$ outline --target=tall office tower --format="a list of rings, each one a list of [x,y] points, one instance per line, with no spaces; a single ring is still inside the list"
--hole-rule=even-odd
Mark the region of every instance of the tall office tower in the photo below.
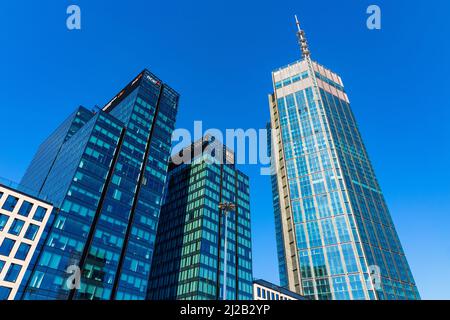
[[[38,189],[60,210],[49,229],[47,238],[21,294],[21,299],[144,299],[146,295],[163,192],[166,178],[171,145],[171,138],[177,112],[179,95],[172,89],[147,70],[144,70],[102,109],[95,113],[79,108],[40,148],[21,183]]]
[[[191,154],[193,160],[188,163],[176,164],[172,162],[169,167],[168,191],[161,212],[149,291],[149,299],[160,300],[176,299],[181,300],[210,300],[225,299],[248,300],[252,299],[252,268],[249,193],[249,178],[234,167],[234,153],[218,142],[214,142],[209,136],[180,151],[180,155]],[[211,154],[218,162],[211,161]],[[224,280],[224,270],[227,270],[225,282]],[[228,285],[224,291],[224,282]],[[236,208],[229,208],[232,203]],[[228,208],[222,209],[225,204]]]
[[[311,60],[304,32],[297,23],[299,41],[303,56],[302,60],[276,70],[272,73],[274,92],[269,98],[272,136],[272,150],[276,175],[272,176],[274,189],[275,220],[281,231],[277,235],[281,284],[293,291],[314,299],[420,299],[416,286],[385,201],[365,148],[340,77],[335,73]]]

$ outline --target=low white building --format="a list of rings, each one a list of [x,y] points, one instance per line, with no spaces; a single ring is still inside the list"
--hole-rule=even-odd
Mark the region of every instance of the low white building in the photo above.
[[[253,280],[253,290],[254,300],[306,300],[306,298],[298,294],[288,290],[284,288],[269,282],[261,279]]]
[[[41,237],[49,218],[54,210],[51,204],[28,195],[0,183],[0,300],[13,300],[15,297]]]

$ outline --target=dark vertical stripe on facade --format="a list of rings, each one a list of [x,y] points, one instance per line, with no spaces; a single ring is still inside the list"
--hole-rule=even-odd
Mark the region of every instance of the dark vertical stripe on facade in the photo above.
[[[119,260],[112,290],[111,300],[115,300],[117,294],[118,286],[127,249],[133,222],[134,222],[135,211],[138,203],[140,192],[145,174],[146,169],[148,161],[148,157],[150,152],[152,139],[155,126],[158,118],[160,106],[160,102],[163,94],[164,85],[161,84],[160,90],[157,102],[155,108],[155,113],[153,119],[152,124],[147,142],[143,163],[142,169],[140,173],[136,191],[134,197],[132,207],[130,213],[129,223],[128,223],[124,239],[124,243]]]
[[[218,210],[218,246],[217,267],[216,288],[216,300],[220,300],[220,270],[221,248],[221,228],[222,212],[222,208],[221,210],[219,206]],[[219,205],[222,201],[223,185],[223,164],[222,162],[220,169],[220,178]]]
[[[94,236],[97,225],[103,206],[106,195],[109,188],[110,184],[114,171],[117,162],[120,154],[126,130],[124,127],[121,132],[117,147],[113,157],[113,160],[107,175],[105,183],[105,187],[103,189],[100,197],[99,204],[95,213],[85,245],[79,262],[79,266],[82,273],[83,273],[84,267]],[[72,289],[69,294],[68,300],[73,300],[77,289]]]
[[[38,191],[38,196],[40,196],[42,191],[49,176],[57,160],[62,148],[64,144],[64,142],[63,142],[58,149],[58,150],[54,159],[53,160],[47,173]]]

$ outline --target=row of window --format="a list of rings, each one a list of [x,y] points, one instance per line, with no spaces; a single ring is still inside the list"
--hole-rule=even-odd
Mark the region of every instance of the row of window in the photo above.
[[[0,255],[7,256],[9,256],[14,246],[16,241],[8,238],[5,238],[0,246]],[[31,245],[25,243],[21,243],[14,257],[15,259],[22,260],[26,260],[26,258],[30,250],[31,246]]]
[[[257,297],[266,300],[292,300],[290,299],[289,299],[285,296],[269,290],[259,287],[257,287]]]
[[[16,236],[18,236],[21,232],[25,224],[26,223],[22,220],[15,218],[8,231],[9,234]],[[39,231],[39,226],[38,226],[34,224],[30,224],[28,227],[24,236],[27,239],[32,241],[35,239],[38,229]],[[9,218],[7,215],[1,214],[0,215],[0,231],[3,231],[7,223]]]
[[[341,91],[344,91],[344,88],[339,84],[331,80],[317,72],[315,72],[317,78],[323,81],[333,87]]]
[[[18,198],[11,195],[9,195],[4,203],[1,209],[11,212],[15,209],[19,199]],[[29,217],[28,216],[32,210],[33,204],[29,202],[24,200],[19,210],[18,209],[18,214],[25,217]],[[37,221],[43,221],[47,211],[45,208],[38,206],[34,214],[33,219]]]
[[[282,87],[287,86],[291,84],[307,78],[308,78],[308,71],[305,71],[305,72],[293,76],[283,80],[275,83],[276,90]]]

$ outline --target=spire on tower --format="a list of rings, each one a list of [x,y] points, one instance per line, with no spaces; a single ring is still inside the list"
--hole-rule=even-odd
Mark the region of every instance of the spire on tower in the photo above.
[[[310,57],[310,53],[308,45],[305,34],[305,32],[301,29],[299,20],[298,19],[296,14],[295,17],[297,28],[297,34],[298,40],[302,54],[303,58],[305,58],[305,59]]]

